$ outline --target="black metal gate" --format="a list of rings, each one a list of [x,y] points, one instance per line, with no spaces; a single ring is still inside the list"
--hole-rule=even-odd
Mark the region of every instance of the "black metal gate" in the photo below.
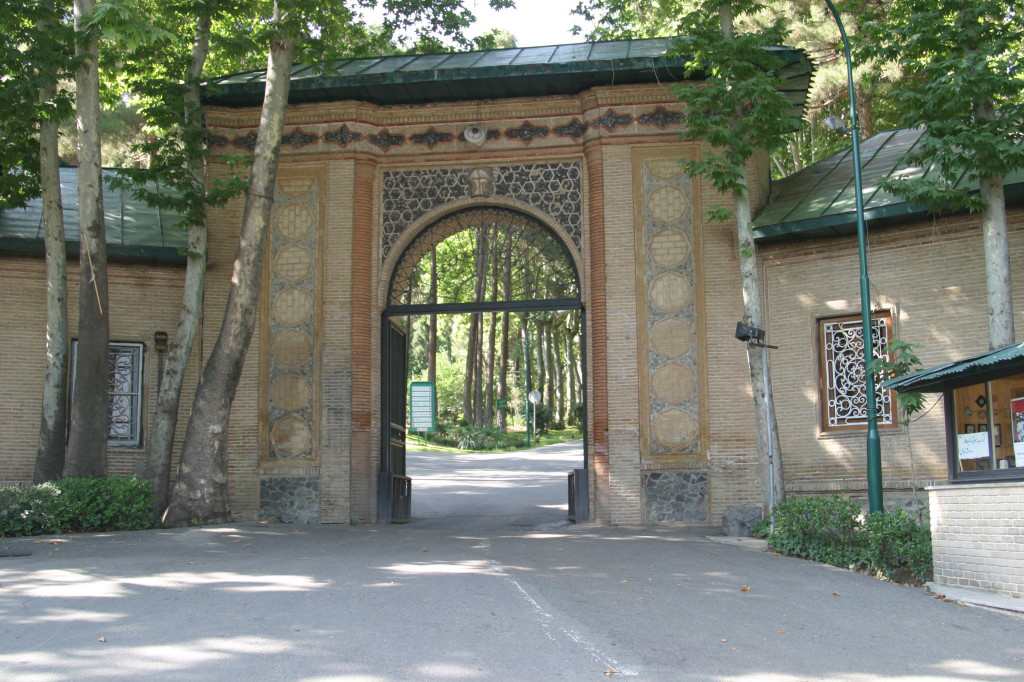
[[[384,318],[382,338],[383,350],[383,385],[387,388],[382,397],[382,460],[378,483],[378,517],[380,521],[389,521],[393,523],[403,523],[411,521],[411,480],[406,474],[406,412],[405,389],[407,370],[406,333],[388,318]]]

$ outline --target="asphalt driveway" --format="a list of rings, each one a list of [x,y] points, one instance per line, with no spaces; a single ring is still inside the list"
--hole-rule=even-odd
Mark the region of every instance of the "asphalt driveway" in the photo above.
[[[328,680],[370,682],[417,680],[696,680],[1024,680],[1024,620],[937,599],[924,590],[887,583],[854,573],[750,549],[743,542],[717,543],[686,529],[559,526],[565,487],[563,452],[549,465],[527,458],[519,469],[489,466],[492,476],[466,470],[469,483],[460,488],[452,476],[436,468],[433,482],[423,470],[412,524],[400,526],[301,526],[245,524],[188,529],[0,540],[0,679],[7,680]],[[482,522],[478,506],[491,490],[525,490],[520,507],[491,504]],[[559,498],[541,499],[540,490],[549,485]]]

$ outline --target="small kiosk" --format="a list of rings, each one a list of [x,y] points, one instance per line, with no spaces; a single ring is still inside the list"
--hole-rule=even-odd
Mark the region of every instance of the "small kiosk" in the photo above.
[[[942,392],[944,397],[949,483],[928,488],[929,493],[935,581],[945,585],[983,589],[1024,598],[1024,343],[1017,343],[986,353],[886,381],[881,386],[901,392]]]

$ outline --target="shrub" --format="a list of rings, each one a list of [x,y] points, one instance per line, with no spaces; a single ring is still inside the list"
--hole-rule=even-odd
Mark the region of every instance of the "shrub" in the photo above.
[[[873,514],[864,519],[860,505],[838,495],[788,498],[775,506],[776,531],[767,535],[769,545],[780,553],[856,570],[861,570],[900,582],[922,583],[930,579],[932,571],[931,538],[929,528],[921,526],[901,509],[890,512]]]
[[[133,477],[110,477],[101,479],[68,478],[22,489],[8,487],[0,489],[0,536],[20,536],[74,532],[94,532],[112,530],[137,530],[151,528],[154,524],[151,514],[152,490],[150,483]]]
[[[867,553],[869,565],[882,576],[900,582],[926,582],[932,578],[932,546],[930,530],[922,526],[913,518],[900,509],[884,513],[875,512],[865,519],[864,532],[867,537]]]

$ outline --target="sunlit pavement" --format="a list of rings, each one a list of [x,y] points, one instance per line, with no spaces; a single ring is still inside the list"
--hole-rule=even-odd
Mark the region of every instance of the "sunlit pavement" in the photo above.
[[[425,680],[599,680],[622,677],[640,680],[1024,680],[1024,620],[936,599],[923,591],[832,568],[712,541],[681,528],[616,528],[591,525],[559,527],[570,455],[563,451],[546,464],[530,457],[513,461],[448,459],[448,468],[463,470],[468,480],[462,488],[436,459],[415,470],[414,523],[398,526],[300,526],[244,524],[182,530],[0,540],[0,680],[200,679],[386,681]],[[511,494],[511,506],[498,505],[493,489]],[[539,491],[548,487],[559,495],[547,499]]]

